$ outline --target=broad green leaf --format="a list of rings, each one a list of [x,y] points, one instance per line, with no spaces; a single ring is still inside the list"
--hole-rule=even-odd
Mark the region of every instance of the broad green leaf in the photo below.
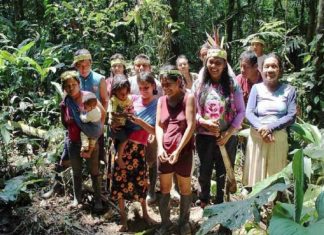
[[[288,186],[282,183],[279,183],[272,185],[253,197],[244,200],[224,203],[206,207],[203,216],[209,217],[201,226],[200,230],[196,234],[200,235],[208,233],[212,229],[218,224],[221,224],[226,227],[232,230],[236,228],[240,228],[246,221],[254,218],[254,211],[256,207],[258,208],[267,203],[270,196],[277,191],[281,191],[285,190]]]
[[[43,80],[46,74],[45,75],[45,70],[42,69],[42,68],[36,61],[29,57],[21,57],[20,59],[25,61],[29,63],[39,74],[41,77],[41,81]]]
[[[5,60],[9,61],[10,63],[15,64],[16,62],[16,56],[12,54],[5,50],[0,50],[0,57],[1,57]]]
[[[303,152],[300,148],[300,150],[296,151],[293,158],[293,164],[292,162],[293,167],[293,171],[295,183],[295,192],[294,196],[295,204],[295,221],[299,224],[303,205],[304,189],[304,165],[303,156]]]
[[[30,50],[30,48],[34,46],[35,45],[35,41],[32,41],[30,42],[25,45],[20,45],[18,46],[18,50],[16,54],[19,56],[24,55],[22,54],[26,54],[26,52]],[[26,40],[30,41],[30,39],[26,39],[25,42]]]
[[[310,61],[312,57],[311,54],[307,54],[303,59],[303,63],[305,64]]]
[[[290,183],[289,177],[290,179],[292,175],[292,165],[290,162],[283,170],[255,184],[255,186],[253,186],[252,191],[252,192],[247,196],[252,197],[259,193],[266,188],[275,183],[280,182],[288,184]]]
[[[318,220],[320,220],[324,219],[324,191],[322,191],[317,198],[315,204],[316,210],[318,214]]]
[[[307,127],[302,124],[296,123],[294,123],[291,127],[292,130],[296,132],[299,136],[309,143],[314,143],[315,141],[315,140],[312,134],[307,128]]]
[[[312,125],[308,123],[303,123],[305,124],[301,124],[303,125],[309,130],[313,137],[315,145],[316,143],[318,146],[321,142],[322,137],[320,132],[317,126]]]
[[[10,138],[10,133],[6,127],[6,125],[0,125],[0,127],[1,137],[6,145],[9,144],[11,137]]]
[[[59,93],[62,98],[64,97],[64,93],[62,89],[62,87],[59,83],[55,82],[51,82],[51,83],[55,88],[55,90]]]
[[[74,9],[74,7],[69,3],[65,1],[64,2],[63,0],[62,5],[69,10],[73,11]]]
[[[238,132],[237,135],[242,136],[248,138],[248,137],[250,133],[250,129],[249,128],[245,128],[247,129],[244,129]]]
[[[27,178],[24,176],[17,176],[5,182],[5,187],[0,193],[0,199],[7,203],[11,201],[15,201],[16,200],[18,195],[20,192],[20,191],[24,186],[24,180]]]

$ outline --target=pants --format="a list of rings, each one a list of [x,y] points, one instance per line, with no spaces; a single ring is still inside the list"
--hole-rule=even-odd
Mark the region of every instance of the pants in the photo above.
[[[200,161],[199,178],[198,178],[201,189],[199,195],[200,200],[205,203],[208,203],[210,199],[210,194],[211,178],[213,169],[217,170],[216,171],[217,193],[216,198],[216,203],[223,203],[225,181],[226,177],[226,172],[224,164],[219,147],[216,142],[216,137],[210,135],[206,135],[198,134],[196,137],[196,147]],[[230,158],[232,165],[234,165],[236,152],[237,142],[237,136],[231,136],[226,145],[226,149]]]

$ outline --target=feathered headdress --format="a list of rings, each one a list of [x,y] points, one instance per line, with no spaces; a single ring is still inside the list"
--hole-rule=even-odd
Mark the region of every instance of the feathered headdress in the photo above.
[[[223,49],[224,41],[224,37],[220,38],[222,39],[220,41],[219,32],[219,28],[215,28],[213,25],[213,37],[209,34],[206,31],[207,39],[207,43],[210,47],[209,51],[208,49],[206,60],[207,59],[211,57],[219,57],[224,59],[227,60],[227,54],[225,50]]]

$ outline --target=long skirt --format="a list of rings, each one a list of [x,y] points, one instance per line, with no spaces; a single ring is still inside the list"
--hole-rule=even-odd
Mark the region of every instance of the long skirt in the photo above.
[[[275,141],[270,143],[264,142],[262,138],[258,132],[254,128],[250,128],[250,134],[248,138],[247,148],[246,153],[246,160],[244,165],[243,176],[243,185],[251,187],[255,185],[257,182],[261,181],[266,178],[279,172],[287,165],[288,145],[288,138],[286,130],[280,130],[274,132],[274,137]]]
[[[113,175],[112,186],[112,197],[114,200],[121,199],[125,199],[131,201],[138,201],[142,202],[146,199],[147,191],[147,184],[148,178],[147,167],[145,159],[145,147],[144,145],[128,141],[128,142],[125,148],[125,153],[123,157],[126,167],[125,169],[121,169],[115,160]]]

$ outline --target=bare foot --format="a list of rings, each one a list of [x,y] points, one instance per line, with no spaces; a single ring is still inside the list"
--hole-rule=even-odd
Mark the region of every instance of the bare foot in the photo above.
[[[120,229],[119,228],[119,232],[128,232],[128,226],[126,225],[122,225]]]

